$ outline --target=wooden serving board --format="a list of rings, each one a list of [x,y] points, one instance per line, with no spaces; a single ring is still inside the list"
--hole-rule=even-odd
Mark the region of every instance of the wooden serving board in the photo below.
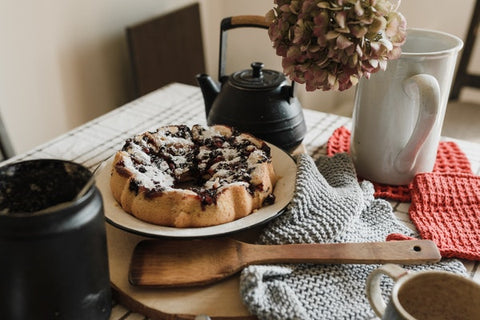
[[[147,316],[152,319],[194,319],[196,315],[204,314],[209,316],[213,319],[255,319],[248,311],[242,303],[239,292],[239,276],[236,275],[215,284],[199,287],[162,289],[133,287],[128,281],[128,274],[130,261],[134,248],[138,242],[147,238],[121,230],[106,223],[111,284],[117,301],[129,309]],[[251,237],[256,230],[252,230],[237,237],[241,240]]]

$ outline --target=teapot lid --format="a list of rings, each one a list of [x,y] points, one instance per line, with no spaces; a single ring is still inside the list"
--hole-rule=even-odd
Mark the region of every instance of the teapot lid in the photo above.
[[[264,64],[260,62],[253,62],[251,65],[252,69],[243,70],[235,73],[230,77],[230,81],[232,85],[242,88],[253,89],[268,89],[277,87],[282,84],[285,80],[285,76],[281,73],[277,71],[267,69],[263,71]]]

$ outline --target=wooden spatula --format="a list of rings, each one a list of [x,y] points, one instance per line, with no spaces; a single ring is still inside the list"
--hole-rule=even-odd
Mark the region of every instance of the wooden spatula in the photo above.
[[[434,242],[427,240],[413,240],[369,243],[302,244],[282,245],[254,245],[227,238],[213,238],[202,240],[145,240],[138,243],[134,250],[130,266],[129,279],[131,285],[164,287],[201,285],[211,283],[232,275],[249,265],[258,264],[286,263],[349,264],[380,264],[387,263],[416,264],[437,262],[442,258]]]

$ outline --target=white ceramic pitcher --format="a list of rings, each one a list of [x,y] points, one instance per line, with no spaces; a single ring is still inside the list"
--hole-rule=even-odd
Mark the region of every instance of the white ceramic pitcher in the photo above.
[[[387,70],[373,74],[369,79],[361,79],[356,90],[350,151],[359,176],[372,181],[392,185],[409,185],[416,173],[432,171],[434,165],[446,107],[455,67],[457,55],[463,44],[462,40],[450,34],[431,30],[417,29],[408,29],[406,42],[402,47],[402,53],[399,59],[388,61]]]

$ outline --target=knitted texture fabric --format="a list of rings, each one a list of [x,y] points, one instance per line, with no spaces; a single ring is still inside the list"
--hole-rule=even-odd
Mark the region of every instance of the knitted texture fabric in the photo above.
[[[439,172],[444,173],[448,172],[457,173],[472,173],[470,164],[466,156],[454,142],[447,142],[441,141],[439,145],[435,164],[432,172]],[[402,202],[411,202],[410,185],[396,186],[392,186],[373,182],[375,190],[374,197],[389,199]],[[351,134],[349,130],[343,126],[334,131],[327,144],[327,155],[331,156],[336,153],[349,152],[350,144],[350,138]]]
[[[311,157],[299,154],[295,159],[298,167],[295,192],[292,200],[284,213],[269,224],[261,235],[258,242],[262,244],[358,242],[373,242],[384,241],[389,233],[399,233],[409,236],[417,236],[412,231],[397,221],[388,202],[373,197],[374,190],[371,183],[364,181],[359,184],[350,157],[346,154],[338,154],[332,157],[323,157],[319,159],[316,166]],[[366,297],[365,285],[368,274],[379,265],[341,264],[288,264],[275,265],[250,266],[241,271],[240,290],[243,300],[249,311],[260,319],[370,319],[375,317]],[[455,259],[430,265],[404,266],[408,269],[416,270],[427,269],[441,269],[459,273],[466,273],[464,265]],[[391,281],[385,280],[382,285],[387,293],[392,286]]]
[[[443,257],[453,257],[474,260],[480,260],[480,177],[466,174],[441,173],[433,174],[424,173],[416,176],[412,185],[412,202],[409,208],[409,215],[423,239],[433,240],[437,245]],[[402,236],[391,234],[388,239],[406,239]]]

